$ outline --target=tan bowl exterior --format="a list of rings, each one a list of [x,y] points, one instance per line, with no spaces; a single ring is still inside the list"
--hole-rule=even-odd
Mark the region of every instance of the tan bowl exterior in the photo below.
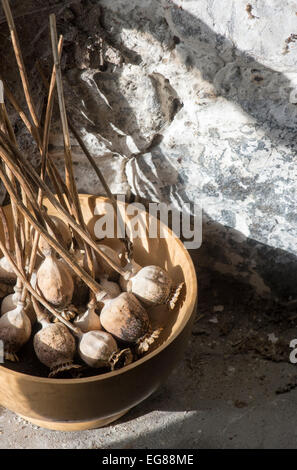
[[[12,371],[0,365],[0,404],[30,421],[47,428],[61,430],[72,430],[85,429],[105,425],[121,416],[127,411],[151,395],[168,376],[181,357],[187,344],[195,314],[197,295],[197,283],[195,270],[191,258],[179,239],[174,237],[172,232],[162,224],[162,228],[169,238],[148,239],[147,237],[135,240],[135,260],[142,265],[156,264],[166,268],[176,282],[185,281],[186,289],[168,321],[165,307],[156,307],[152,313],[152,319],[158,314],[167,319],[161,344],[154,350],[138,361],[120,370],[88,378],[74,379],[52,379],[36,377]],[[94,216],[94,208],[97,207],[97,214],[109,199],[85,195],[80,195],[83,213],[89,228],[94,227],[94,222],[101,215]],[[8,219],[10,215],[10,205],[5,208]],[[58,215],[48,204],[50,213]],[[4,236],[0,229],[0,237]]]

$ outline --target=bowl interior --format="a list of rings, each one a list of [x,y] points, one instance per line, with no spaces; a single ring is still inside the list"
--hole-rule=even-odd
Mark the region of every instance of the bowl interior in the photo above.
[[[155,264],[167,270],[175,286],[184,281],[183,288],[179,299],[173,311],[169,311],[165,305],[149,308],[148,311],[153,327],[162,327],[163,331],[159,339],[150,350],[150,352],[170,341],[187,322],[193,310],[197,295],[197,287],[195,270],[190,257],[180,240],[174,236],[171,230],[146,212],[141,210],[136,214],[126,216],[126,222],[129,229],[139,230],[138,236],[133,238],[135,261],[143,266]],[[111,204],[107,198],[84,195],[80,195],[81,206],[85,221],[93,238],[101,243],[107,244],[120,250],[122,245],[116,237],[107,238],[99,240],[97,227],[102,223],[106,213],[111,210]],[[8,221],[9,229],[12,230],[11,208],[7,205],[4,209]],[[48,214],[60,215],[46,199],[44,203],[48,208]],[[149,227],[152,231],[152,224],[156,224],[158,237],[150,237]],[[120,202],[121,211],[124,215],[125,205]],[[0,236],[3,240],[2,224],[0,224]]]

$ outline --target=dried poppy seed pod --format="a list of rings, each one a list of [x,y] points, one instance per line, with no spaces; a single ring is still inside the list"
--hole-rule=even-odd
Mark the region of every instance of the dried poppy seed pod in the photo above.
[[[103,300],[104,302],[107,298],[110,299],[117,297],[121,292],[121,290],[118,284],[112,281],[110,281],[103,277],[101,277],[99,283],[103,290],[106,291],[107,295]]]
[[[99,316],[96,312],[96,302],[94,301],[90,301],[85,312],[77,317],[73,322],[76,327],[80,328],[81,331],[85,333],[92,330],[100,330],[102,329],[100,320]]]
[[[4,297],[1,306],[1,316],[10,311],[15,309],[19,301],[21,300],[22,288],[16,284],[14,288],[14,293]],[[35,311],[29,298],[28,298],[25,304],[25,305],[24,309],[26,314],[30,320],[32,325],[35,323],[36,319]]]
[[[108,333],[104,331],[90,331],[90,332],[83,334],[80,340],[78,349],[80,356],[87,365],[94,368],[109,367],[114,370],[118,364],[122,367],[131,363],[133,359],[132,353],[129,348],[120,351],[114,338]]]
[[[14,362],[19,360],[16,354],[19,350],[29,339],[31,335],[31,323],[29,319],[25,313],[24,307],[25,307],[24,303],[19,301],[16,308],[4,314],[0,319],[0,340],[2,340],[4,345],[4,351],[5,359]]]
[[[144,267],[138,271],[135,275],[130,277],[127,284],[127,291],[132,293],[145,304],[151,306],[164,304],[168,304],[169,308],[173,309],[177,301],[183,284],[178,285],[176,288],[172,289],[172,281],[165,270],[158,266],[153,265]]]
[[[48,319],[45,316],[41,318],[39,316],[39,321],[42,325],[42,329],[35,334],[33,342],[35,353],[40,362],[47,366],[50,370],[49,377],[54,377],[60,372],[81,367],[73,363],[73,359],[76,351],[75,339],[64,324],[60,323],[50,323]]]
[[[124,292],[117,297],[106,302],[101,312],[100,317],[102,327],[116,338],[127,343],[136,343],[139,354],[145,352],[158,336],[161,330],[152,331],[148,315],[144,308],[133,294],[131,293]]]
[[[17,277],[10,263],[6,258],[4,255],[1,259],[0,257],[0,279],[3,280],[12,281],[16,280]]]
[[[71,231],[67,225],[58,217],[54,216],[50,215],[52,216],[49,216],[55,227],[61,243],[64,248],[68,250],[70,248],[72,241],[72,235]],[[39,240],[38,247],[42,254],[45,256],[49,249],[49,245],[47,241],[41,236],[40,236]],[[47,230],[51,235],[55,235],[50,227],[47,226]]]
[[[45,298],[51,304],[60,309],[67,307],[70,303],[73,295],[74,286],[72,277],[66,265],[62,260],[58,260],[56,256],[53,252],[50,252],[40,266],[37,272],[36,288]]]
[[[17,283],[14,287],[14,293],[7,296],[3,298],[1,306],[1,316],[15,308],[18,302],[21,298],[22,289]]]

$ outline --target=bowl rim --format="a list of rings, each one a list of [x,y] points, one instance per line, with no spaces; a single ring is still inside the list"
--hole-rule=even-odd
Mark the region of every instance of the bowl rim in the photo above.
[[[160,221],[159,222],[160,224],[177,243],[184,252],[186,256],[194,282],[193,290],[194,290],[192,298],[188,306],[182,321],[176,331],[161,345],[151,352],[134,362],[120,369],[89,377],[75,378],[66,378],[62,379],[45,377],[40,377],[11,370],[0,364],[0,374],[4,373],[16,378],[19,377],[29,381],[48,384],[60,384],[64,385],[79,384],[95,382],[99,380],[105,380],[123,374],[144,363],[150,360],[167,348],[180,334],[184,329],[193,313],[197,302],[198,290],[198,285],[196,273],[192,259],[188,251],[182,242],[167,225]],[[99,199],[110,201],[106,196],[98,196],[80,193],[78,197],[83,197]],[[140,210],[152,217],[148,212]],[[125,204],[121,201],[117,201],[121,204]],[[10,207],[9,203],[6,207]]]

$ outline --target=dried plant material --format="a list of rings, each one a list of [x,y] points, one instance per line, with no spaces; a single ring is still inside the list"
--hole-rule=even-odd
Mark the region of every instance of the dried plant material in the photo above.
[[[8,295],[12,293],[13,293],[13,288],[14,282],[4,282],[0,280],[0,299],[3,298]]]
[[[10,294],[3,298],[1,306],[1,316],[10,311],[16,309],[17,305],[21,300],[22,294],[22,287],[20,287],[17,283],[14,287],[14,293]],[[34,309],[31,300],[27,296],[27,300],[26,300],[24,309],[26,314],[30,320],[33,326],[36,321],[36,317]]]
[[[124,269],[128,272],[131,273],[131,277],[132,276],[136,275],[139,270],[143,267],[134,261],[136,260],[132,260],[131,262],[126,265]],[[129,283],[129,279],[125,279],[125,277],[124,276],[120,276],[120,280],[119,282],[121,287],[123,291],[127,291],[128,283]]]
[[[49,377],[54,377],[60,372],[80,367],[81,366],[73,364],[73,360],[76,350],[75,339],[69,331],[67,327],[61,323],[50,323],[46,317],[40,318],[39,316],[39,321],[42,325],[42,328],[39,332],[35,334],[33,343],[35,352],[40,362],[47,366],[50,370]]]
[[[18,37],[16,29],[8,0],[2,0],[2,4],[7,21],[10,31],[11,37],[16,59],[18,66],[20,75],[22,82],[25,95],[28,106],[34,124],[38,129],[39,124],[34,104],[32,100],[31,95],[29,83],[21,51]]]
[[[100,314],[101,323],[104,329],[118,339],[128,343],[134,343],[148,332],[150,326],[149,319],[146,311],[133,294],[129,293],[123,293],[114,299],[107,301]]]
[[[62,318],[68,321],[72,321],[76,319],[79,314],[79,312],[76,306],[72,304],[70,305],[68,305],[65,309],[61,310],[59,308],[59,311],[61,315]],[[59,322],[60,320],[54,317],[53,318],[53,322]]]
[[[58,237],[62,244],[62,245],[65,249],[69,250],[72,242],[72,234],[69,228],[63,221],[63,220],[58,217],[54,216],[50,215],[52,216],[49,216],[55,227],[56,231],[57,234],[58,232]],[[42,235],[39,239],[39,243],[38,246],[40,251],[45,255],[48,250],[50,249],[49,245],[44,238]],[[49,232],[51,235],[55,235],[50,227],[47,227]]]
[[[147,352],[152,344],[158,339],[160,335],[163,330],[163,328],[159,328],[153,331],[151,330],[142,337],[138,339],[136,343],[137,347],[137,352],[140,356]]]
[[[94,241],[87,232],[81,228],[57,200],[55,196],[45,184],[35,171],[31,164],[25,159],[20,151],[6,138],[5,134],[0,129],[0,138],[6,143],[22,165],[22,166],[38,186],[44,193],[57,211],[78,235],[116,271],[121,275],[126,275],[125,271],[118,265],[112,261]],[[18,204],[18,209],[29,221],[44,237],[55,250],[71,265],[75,271],[76,269],[69,257],[67,252],[62,250],[60,246],[56,244],[54,240],[49,241],[50,237],[44,230],[42,226],[38,223],[22,203],[22,202],[13,189],[5,174],[0,169],[0,176],[9,193],[12,200]],[[25,184],[22,173],[8,153],[0,150],[0,153],[3,160],[8,163],[13,170],[17,179]],[[96,283],[80,269],[80,275],[90,287],[96,288]],[[34,204],[35,200],[34,199],[29,201]]]
[[[25,306],[23,302],[18,302],[17,307],[11,311],[7,312],[0,319],[0,338],[4,344],[4,353],[6,360],[13,361],[13,362],[18,360],[17,353],[20,349],[29,339],[31,335],[31,323],[29,319],[25,313]]]
[[[36,322],[37,318],[36,315],[30,296],[27,296],[26,301],[25,308],[25,312],[28,318],[30,319],[32,327]]]
[[[121,358],[122,363],[122,367],[131,363],[133,358],[131,350],[127,348],[121,351],[119,350],[116,342],[112,335],[104,331],[91,331],[84,334],[79,343],[79,354],[85,363],[94,368],[109,367],[113,370],[117,365]]]
[[[17,277],[12,267],[10,262],[8,261],[6,257],[2,257],[0,260],[0,280],[4,280],[15,281]]]
[[[83,261],[82,266],[85,271],[89,272],[89,260],[88,256],[90,255],[91,257],[92,269],[94,277],[97,281],[99,278],[101,274],[102,276],[102,272],[100,267],[97,261],[96,255],[94,253],[92,249],[90,253],[86,253],[86,251],[84,250],[80,250],[84,253],[83,256]]]
[[[181,283],[171,289],[171,292],[169,297],[167,301],[167,305],[170,310],[172,310],[174,309],[179,298],[184,285],[184,282]]]
[[[166,304],[171,294],[172,282],[166,271],[157,266],[146,266],[141,269],[133,276],[129,280],[127,287],[127,291],[132,293],[146,305],[155,305]]]
[[[120,226],[124,227],[125,233],[124,239],[122,239],[125,246],[126,252],[126,256],[130,259],[132,258],[133,246],[132,242],[128,238],[125,224],[122,218],[120,211],[118,211],[117,201],[115,197],[111,191],[102,173],[86,146],[83,140],[73,124],[69,118],[68,123],[70,129],[80,146],[83,152],[92,166],[108,197],[111,201],[117,218]],[[43,80],[45,87],[50,90],[51,88],[39,64],[38,65],[38,69]]]
[[[57,310],[54,309],[51,304],[46,301],[44,297],[39,294],[31,285],[26,278],[22,270],[20,270],[10,254],[3,243],[0,237],[0,248],[13,267],[16,274],[21,280],[26,289],[30,292],[35,311],[38,311],[37,302],[40,302],[43,307],[49,311],[54,317],[58,319],[64,324],[77,336],[81,337],[81,331],[69,322],[64,319]]]
[[[37,274],[37,280],[36,287],[39,292],[41,292],[45,299],[54,306],[60,309],[67,307],[70,303],[72,299],[74,286],[71,274],[64,262],[58,259],[54,253],[49,253],[39,268]]]
[[[158,266],[154,265],[142,267],[133,260],[125,266],[125,275],[120,277],[120,286],[124,291],[131,292],[146,305],[150,306],[166,304],[171,311],[175,306],[178,300],[182,289],[183,283],[180,284],[174,287],[171,279],[165,270]]]
[[[84,333],[88,332],[92,330],[102,330],[101,323],[99,316],[99,311],[96,311],[96,303],[91,301],[88,305],[86,311],[77,317],[74,321],[74,325],[78,327]]]
[[[1,316],[10,311],[16,308],[17,304],[21,299],[22,288],[17,284],[14,287],[14,293],[7,296],[2,300],[1,309]]]
[[[0,206],[0,215],[1,221],[3,228],[5,244],[8,251],[11,251],[11,241],[10,236],[9,229],[6,216],[3,210],[2,206]],[[1,85],[1,80],[0,83]],[[1,99],[0,102],[1,104]]]
[[[118,296],[121,292],[121,290],[119,286],[116,282],[110,281],[103,277],[101,277],[100,281],[100,285],[105,292],[107,293],[106,297],[104,297],[102,301],[105,302]]]
[[[29,121],[12,96],[12,102],[35,139],[41,154],[41,172],[40,177],[20,151],[4,107],[0,107],[3,125],[0,129],[0,176],[10,196],[14,223],[14,254],[9,243],[5,247],[0,239],[0,246],[13,273],[13,282],[17,278],[15,293],[3,300],[4,315],[0,318],[0,330],[9,340],[5,353],[10,360],[17,360],[16,352],[31,335],[30,317],[33,323],[37,317],[43,328],[34,336],[34,348],[38,359],[50,369],[49,377],[54,377],[60,372],[80,367],[72,363],[76,349],[75,335],[78,339],[78,351],[83,361],[88,365],[96,368],[107,367],[113,370],[131,363],[134,359],[130,348],[119,350],[117,341],[126,342],[140,355],[146,353],[159,336],[162,328],[152,329],[148,315],[142,303],[149,306],[165,304],[174,309],[182,288],[182,284],[174,288],[167,272],[157,266],[140,267],[132,258],[132,242],[128,239],[126,229],[124,243],[126,249],[124,255],[127,265],[123,267],[124,263],[118,252],[107,246],[96,243],[92,238],[83,217],[74,176],[71,149],[60,62],[62,47],[62,37],[58,46],[55,17],[50,15],[50,26],[54,61],[44,122],[43,133],[34,107],[18,39],[8,0],[2,0],[9,27],[28,107],[33,125]],[[65,183],[48,154],[48,143],[56,80],[64,142],[65,168]],[[117,201],[110,191],[100,171],[75,130],[74,134],[105,188],[116,210]],[[48,198],[59,217],[48,215],[42,204],[44,196]],[[33,270],[36,266],[36,252],[38,247],[45,257],[34,278]],[[45,183],[48,174],[58,194],[53,194]],[[129,291],[122,293],[116,281],[121,275],[121,285]],[[49,314],[41,313],[37,300],[48,310]],[[7,228],[2,220],[5,236],[7,240]],[[54,323],[50,323],[50,313],[54,316]],[[16,335],[23,332],[22,340]],[[99,304],[103,311],[98,314]],[[84,249],[73,253],[78,247]],[[1,263],[0,259],[0,281],[1,277]],[[36,201],[36,186],[38,193]]]

